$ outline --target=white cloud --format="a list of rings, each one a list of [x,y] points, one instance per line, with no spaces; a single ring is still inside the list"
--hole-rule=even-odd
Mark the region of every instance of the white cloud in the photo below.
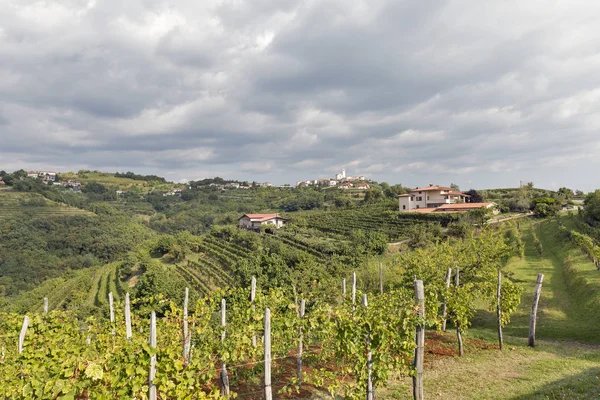
[[[597,22],[600,16],[600,3],[586,1],[536,0],[449,1],[333,0],[314,1],[238,0],[176,1],[58,0],[50,3],[31,0],[0,0],[0,138],[2,142],[2,168],[37,166],[69,169],[92,168],[126,169],[166,175],[175,180],[220,174],[247,179],[293,181],[337,172],[342,167],[383,180],[415,185],[450,180],[479,187],[514,185],[523,179],[589,189],[598,184],[577,173],[599,166],[600,87]]]

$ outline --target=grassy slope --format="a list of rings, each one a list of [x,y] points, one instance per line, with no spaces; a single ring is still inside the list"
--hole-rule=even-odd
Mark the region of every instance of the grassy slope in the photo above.
[[[481,309],[475,318],[473,328],[467,332],[467,343],[478,343],[476,338],[484,340],[487,345],[482,349],[474,346],[462,360],[454,355],[438,357],[427,354],[425,376],[425,398],[461,399],[600,399],[600,314],[593,305],[600,296],[599,272],[579,250],[573,248],[558,235],[555,223],[546,222],[525,228],[526,251],[524,260],[514,258],[507,267],[522,284],[524,288],[522,301],[509,326],[504,329],[506,348],[505,352],[487,348],[496,340],[493,314]],[[545,274],[544,285],[539,306],[536,349],[527,348],[528,320],[534,284],[538,271]],[[410,380],[406,378],[391,382],[390,388],[381,392],[382,398],[412,399]],[[566,257],[571,257],[574,271],[589,278],[587,287],[577,288],[568,284],[573,281],[573,274],[566,274],[563,265]],[[538,257],[532,242],[531,229],[536,229],[544,249],[542,257]],[[445,338],[454,342],[454,334],[449,332]],[[450,352],[457,353],[453,343]]]
[[[53,216],[76,215],[86,214],[91,216],[92,212],[68,206],[47,199],[41,195],[36,193],[31,193],[15,192],[7,188],[2,188],[0,191],[0,217],[7,216],[17,213],[24,212],[39,216]],[[23,205],[22,201],[35,201],[45,204],[42,206],[37,206]]]

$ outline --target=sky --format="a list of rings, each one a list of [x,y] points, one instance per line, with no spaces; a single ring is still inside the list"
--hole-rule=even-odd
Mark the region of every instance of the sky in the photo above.
[[[332,177],[344,167],[347,173],[407,186],[456,183],[462,188],[518,187],[520,180],[553,190],[562,186],[588,191],[600,187],[600,47],[600,2],[575,0],[367,0],[248,0],[100,0],[0,0],[0,169],[76,171],[82,169],[158,174],[176,182],[211,177],[289,183],[299,180]]]

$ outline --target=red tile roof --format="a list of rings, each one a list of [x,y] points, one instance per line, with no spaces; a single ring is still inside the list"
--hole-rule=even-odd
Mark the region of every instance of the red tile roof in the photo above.
[[[436,210],[445,211],[445,210],[454,209],[466,210],[475,209],[486,207],[488,207],[494,203],[486,202],[484,203],[466,203],[446,204],[442,205],[436,208]]]
[[[269,220],[274,218],[278,218],[283,219],[279,214],[275,213],[276,214],[245,214],[241,217],[239,219],[246,217],[250,219],[251,221],[256,222],[261,222]]]
[[[447,187],[436,185],[432,185],[434,186],[422,187],[418,187],[412,190],[411,192],[420,191],[437,191],[441,190],[448,191],[452,191],[453,189],[449,187]]]

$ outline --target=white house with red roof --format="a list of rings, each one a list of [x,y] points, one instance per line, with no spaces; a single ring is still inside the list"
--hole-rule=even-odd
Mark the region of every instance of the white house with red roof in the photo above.
[[[399,210],[407,212],[464,212],[480,208],[493,208],[496,203],[468,203],[470,196],[452,188],[436,185],[430,185],[427,187],[418,187],[414,189],[408,194],[403,194],[398,196],[399,202]]]
[[[430,185],[427,187],[418,187],[414,189],[408,194],[399,195],[399,207],[400,211],[409,211],[414,209],[429,208],[436,208],[445,204],[461,203],[466,201],[470,196],[467,195],[450,187],[446,187],[437,185]]]
[[[278,214],[245,214],[237,220],[240,228],[251,229],[259,229],[263,225],[274,225],[275,228],[279,228],[283,226],[288,220],[282,217]]]

